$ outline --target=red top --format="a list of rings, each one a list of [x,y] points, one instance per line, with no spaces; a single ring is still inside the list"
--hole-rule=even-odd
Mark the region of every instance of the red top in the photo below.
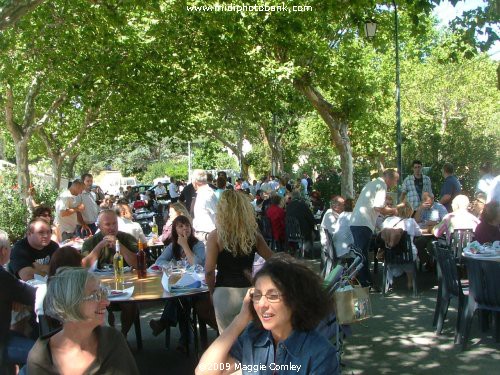
[[[276,240],[281,240],[281,241],[285,240],[286,235],[285,232],[285,210],[282,208],[272,203],[269,207],[266,212],[266,216],[270,219],[271,222],[273,238]]]

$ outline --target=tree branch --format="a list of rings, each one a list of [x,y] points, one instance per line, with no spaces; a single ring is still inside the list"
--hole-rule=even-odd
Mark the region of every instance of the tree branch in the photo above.
[[[7,2],[7,4],[0,8],[0,31],[5,29],[13,24],[22,17],[28,13],[32,11],[39,5],[46,0],[12,0]]]
[[[12,87],[7,83],[6,92],[6,98],[5,109],[6,123],[7,127],[16,143],[21,141],[24,135],[23,129],[20,125],[15,122],[14,115],[14,100]]]

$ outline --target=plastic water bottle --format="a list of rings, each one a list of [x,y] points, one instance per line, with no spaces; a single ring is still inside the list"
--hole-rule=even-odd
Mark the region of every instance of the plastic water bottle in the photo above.
[[[113,258],[113,262],[115,281],[116,285],[123,284],[124,280],[123,276],[124,270],[124,260],[122,255],[121,254],[120,249],[120,245],[118,240],[116,240],[115,247],[115,254]]]

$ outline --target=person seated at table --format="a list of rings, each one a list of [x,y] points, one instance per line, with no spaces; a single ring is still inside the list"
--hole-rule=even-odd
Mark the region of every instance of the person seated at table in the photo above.
[[[61,243],[61,238],[58,227],[54,225],[53,218],[52,209],[48,206],[44,204],[41,204],[34,209],[32,213],[32,220],[37,219],[42,219],[47,221],[51,227],[52,231],[51,240],[57,243]]]
[[[70,268],[62,267],[48,281],[45,301],[46,313],[50,316],[62,322],[62,329],[51,334],[47,337],[38,339],[28,356],[27,373],[40,375],[47,374],[67,374],[71,373],[84,374],[139,374],[136,363],[124,338],[113,328],[103,326],[106,309],[109,305],[107,298],[107,289],[100,286],[99,279],[93,273],[89,273],[86,268]]]
[[[321,227],[320,233],[321,243],[324,248],[327,244],[326,235],[324,229],[328,230],[333,236],[334,230],[334,226],[342,212],[344,211],[344,206],[345,202],[344,197],[337,195],[331,197],[330,203],[330,207],[323,216],[320,227]]]
[[[474,233],[475,240],[482,244],[487,243],[492,243],[496,241],[500,241],[500,203],[494,201],[485,205],[481,215],[481,222],[477,226]]]
[[[445,235],[449,244],[451,242],[451,238],[454,231],[460,229],[471,229],[473,232],[479,223],[479,219],[473,215],[468,211],[469,199],[466,195],[457,195],[452,202],[452,207],[453,211],[447,214],[440,223],[433,228],[433,236],[438,237]]]
[[[64,246],[55,251],[49,263],[49,267],[47,276],[49,277],[54,276],[58,268],[63,267],[82,267],[82,257],[79,251],[73,247],[69,246]],[[44,315],[44,311],[43,302],[44,301],[47,289],[46,284],[38,285],[36,289],[36,297],[34,309],[37,316]]]
[[[310,196],[311,206],[312,204],[312,209],[313,213],[317,213],[318,211],[322,213],[324,210],[324,204],[322,200],[321,199],[321,194],[317,191],[313,191]]]
[[[232,374],[238,367],[243,369],[244,374],[253,373],[254,366],[259,366],[258,373],[318,375],[323,374],[335,375],[340,373],[335,347],[325,337],[315,330],[319,322],[330,313],[333,303],[322,286],[322,279],[306,265],[286,254],[280,253],[270,258],[256,274],[253,280],[254,287],[246,292],[240,311],[231,323],[204,353],[195,371],[196,375]],[[214,363],[224,364],[223,368],[212,369]],[[291,365],[297,366],[293,369],[285,370],[283,366]]]
[[[350,228],[350,222],[354,205],[354,200],[349,198],[344,201],[342,206],[343,210],[338,217],[332,228],[333,242],[334,247],[337,257],[342,257],[346,256],[349,252],[350,246],[354,244],[354,240]]]
[[[434,194],[425,191],[422,195],[422,202],[415,212],[414,214],[414,218],[424,233],[432,232],[432,228],[437,224],[441,222],[448,213],[444,205],[434,200]],[[422,264],[424,264],[428,270],[432,271],[435,267],[431,263],[431,259],[428,248],[435,238],[431,235],[416,237],[414,242],[418,252],[418,256]]]
[[[115,209],[118,216],[118,231],[130,234],[137,240],[135,241],[141,241],[146,247],[147,241],[142,228],[140,224],[132,220],[133,218],[131,209],[129,205],[125,203],[118,203],[115,205]]]
[[[160,235],[160,239],[167,247],[172,241],[172,224],[176,217],[181,216],[181,215],[187,217],[192,223],[192,219],[188,211],[184,205],[180,202],[176,202],[169,205],[168,214],[169,212],[167,221],[163,227],[161,237]]]
[[[205,248],[204,243],[195,237],[190,220],[184,216],[179,216],[174,219],[172,225],[173,229],[172,234],[172,241],[158,258],[154,264],[160,267],[166,267],[171,261],[186,261],[190,266],[197,265],[203,266],[205,262]],[[178,350],[184,350],[189,342],[189,336],[186,337],[186,332],[189,332],[188,317],[186,314],[193,304],[196,297],[185,297],[181,305],[177,299],[167,301],[160,319],[154,319],[150,320],[149,324],[155,336],[159,335],[167,326],[176,326],[179,322],[180,337],[178,346]]]
[[[278,250],[280,251],[284,250],[286,237],[285,228],[285,218],[286,214],[284,209],[282,207],[282,197],[276,194],[271,196],[270,201],[270,206],[266,211],[266,215],[269,219],[271,224],[272,234],[273,238],[276,243]]]
[[[233,190],[226,190],[222,195],[217,207],[216,224],[216,229],[208,235],[205,268],[205,279],[213,301],[219,332],[223,331],[238,313],[247,288],[251,286],[252,270],[256,252],[265,260],[271,257],[273,253],[266,243],[259,231],[254,211],[249,201],[244,194]],[[217,278],[215,273],[217,267]]]
[[[33,305],[35,301],[35,289],[27,284],[20,281],[11,274],[5,270],[4,265],[9,262],[11,250],[9,239],[6,231],[0,230],[0,328],[0,367],[4,365],[17,365],[21,366],[25,364],[30,350],[34,344],[36,342],[15,331],[11,330],[9,326],[11,321],[13,304],[16,303],[23,305]]]
[[[130,234],[118,231],[118,223],[116,211],[110,210],[104,210],[99,214],[98,221],[99,231],[93,236],[84,241],[81,252],[83,256],[82,263],[83,267],[100,269],[107,264],[113,264],[113,259],[115,252],[115,244],[118,239],[121,253],[124,259],[124,264],[137,269],[137,259],[136,254],[138,251],[137,243],[134,237]],[[138,311],[136,304],[130,303],[119,303],[118,305],[122,311],[121,318],[121,331],[125,337],[133,323]],[[114,326],[114,316],[111,310],[108,317],[110,325]]]
[[[26,281],[34,278],[34,273],[43,276],[47,274],[49,262],[53,254],[59,247],[57,243],[51,240],[51,230],[50,225],[46,219],[37,218],[30,221],[28,228],[26,237],[16,242],[12,250],[8,267],[10,272],[20,279]]]
[[[409,202],[405,201],[404,204],[397,207],[397,216],[391,216],[387,218],[382,225],[382,231],[381,235],[383,240],[387,243],[387,239],[384,230],[390,230],[399,229],[406,232],[411,238],[413,257],[415,261],[417,254],[417,249],[414,243],[414,238],[422,235],[421,229],[413,217],[412,219],[413,210]],[[408,289],[411,289],[413,285],[413,275],[412,273],[413,265],[409,264],[400,265],[390,264],[388,268],[388,274],[387,276],[389,285],[391,285],[393,278],[402,275],[405,271],[407,275],[407,285]]]

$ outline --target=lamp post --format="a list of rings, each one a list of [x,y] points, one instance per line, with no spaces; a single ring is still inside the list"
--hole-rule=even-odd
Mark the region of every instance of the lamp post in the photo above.
[[[392,1],[394,8],[394,27],[395,31],[394,35],[395,51],[396,73],[396,92],[395,96],[396,104],[396,140],[397,162],[397,170],[400,177],[398,184],[398,190],[397,199],[399,200],[401,185],[403,168],[402,163],[402,144],[401,121],[400,85],[400,73],[399,50],[399,27],[397,7],[395,0]],[[372,39],[375,34],[377,25],[375,21],[370,20],[365,22],[365,33],[367,38]]]

